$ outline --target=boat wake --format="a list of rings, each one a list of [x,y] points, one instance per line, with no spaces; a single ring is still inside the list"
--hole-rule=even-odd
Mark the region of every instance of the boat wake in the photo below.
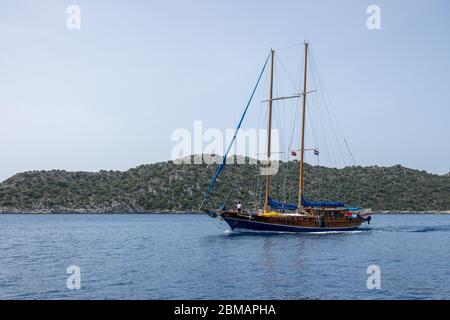
[[[450,225],[440,225],[438,226],[425,226],[421,227],[417,226],[406,226],[394,227],[378,228],[373,231],[382,232],[401,232],[418,233],[439,232],[450,232]]]
[[[237,229],[233,230],[227,229],[229,230],[224,231],[224,235],[231,236],[235,236],[258,235],[314,235],[324,235],[347,234],[362,234],[370,232],[373,229],[369,228],[359,228],[361,229],[350,231],[326,231],[304,232],[297,232],[275,231],[259,231],[255,230]]]
[[[314,232],[310,232],[309,234],[345,234],[353,234],[366,233],[372,230],[370,228],[364,229],[360,228],[362,229],[350,231],[332,231]]]

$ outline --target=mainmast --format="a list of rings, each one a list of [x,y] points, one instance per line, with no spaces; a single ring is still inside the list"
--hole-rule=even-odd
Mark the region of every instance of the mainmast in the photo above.
[[[304,163],[304,154],[305,148],[304,144],[305,132],[305,120],[306,112],[307,78],[307,68],[308,42],[305,42],[304,53],[304,74],[303,89],[302,96],[303,94],[302,107],[302,117],[301,138],[300,161],[299,185],[298,202],[298,212],[302,208],[303,188]]]
[[[266,173],[266,188],[265,201],[264,212],[269,212],[269,203],[270,183],[270,179],[269,170],[271,163],[270,164],[271,154],[271,140],[272,118],[272,114],[273,92],[273,87],[274,65],[274,51],[275,50],[271,49],[271,65],[270,74],[269,97],[269,111],[268,120],[267,133],[268,131],[267,137],[268,141],[267,142],[267,157],[268,165]]]

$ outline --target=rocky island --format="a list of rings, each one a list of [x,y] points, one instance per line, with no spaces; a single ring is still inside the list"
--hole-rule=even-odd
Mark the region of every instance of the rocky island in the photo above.
[[[217,167],[217,164],[177,164],[171,161],[147,165],[143,165],[124,171],[72,172],[61,170],[20,172],[0,184],[0,213],[138,213],[197,212],[202,195]],[[352,205],[370,208],[377,212],[409,212],[445,213],[450,211],[450,175],[438,175],[399,166],[385,167],[372,166],[368,167],[353,166],[340,169],[307,165],[305,171],[306,180],[305,191],[309,200],[319,199],[333,201],[340,200]],[[228,205],[233,205],[239,201],[250,207],[261,201],[261,191],[264,187],[264,179],[258,178],[259,170],[257,164],[245,164],[247,170],[240,170],[242,165],[228,165],[217,183],[208,206],[217,208],[227,195]],[[296,195],[296,181],[286,182],[285,176],[281,173],[272,178],[272,187],[273,197],[292,202]],[[281,163],[281,168],[295,174],[299,164],[295,161]]]

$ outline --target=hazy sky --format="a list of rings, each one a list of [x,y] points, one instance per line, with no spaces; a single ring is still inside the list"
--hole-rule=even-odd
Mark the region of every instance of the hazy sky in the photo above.
[[[282,48],[308,40],[312,43],[322,78],[359,165],[402,165],[437,173],[450,172],[450,2],[445,0],[411,1],[349,1],[235,1],[231,0],[185,1],[120,1],[103,0],[39,1],[0,0],[0,181],[18,172],[36,169],[96,170],[105,169],[127,169],[137,165],[167,160],[174,144],[169,138],[175,128],[193,129],[194,120],[203,120],[204,126],[222,129],[234,127],[270,47]],[[81,30],[70,30],[66,27],[67,5],[77,4],[81,9]],[[381,30],[368,30],[366,8],[374,3],[381,8]]]

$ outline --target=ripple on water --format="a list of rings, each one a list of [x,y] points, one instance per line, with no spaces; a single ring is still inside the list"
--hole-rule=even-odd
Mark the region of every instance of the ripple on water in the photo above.
[[[374,216],[370,227],[346,232],[319,232],[300,234],[284,233],[232,232],[208,217],[196,215],[80,215],[0,216],[0,299],[9,299],[247,299],[450,299],[448,282],[450,254],[445,244],[450,243],[450,216],[417,215],[409,216]],[[368,265],[379,264],[382,274],[382,290],[368,290],[366,286]],[[73,263],[81,267],[81,290],[68,290],[66,268]]]

